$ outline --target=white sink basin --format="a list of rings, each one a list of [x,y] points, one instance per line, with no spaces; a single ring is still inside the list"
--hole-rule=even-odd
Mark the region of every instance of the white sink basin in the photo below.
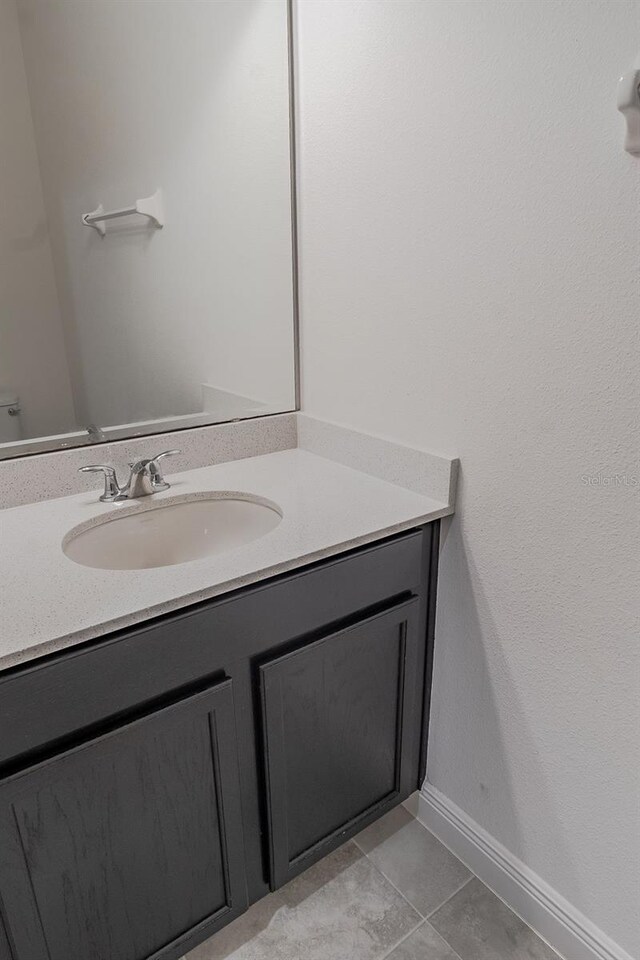
[[[79,564],[89,567],[116,570],[146,569],[178,564],[225,552],[264,536],[280,523],[283,514],[275,503],[245,493],[215,492],[154,501],[153,497],[117,509],[106,517],[79,525],[64,538],[62,548],[67,557]]]

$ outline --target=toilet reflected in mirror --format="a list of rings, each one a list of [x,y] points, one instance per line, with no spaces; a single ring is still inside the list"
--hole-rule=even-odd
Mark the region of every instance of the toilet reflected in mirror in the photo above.
[[[0,444],[6,443],[10,444],[15,443],[23,439],[21,421],[19,401],[19,397],[11,392],[0,390]]]

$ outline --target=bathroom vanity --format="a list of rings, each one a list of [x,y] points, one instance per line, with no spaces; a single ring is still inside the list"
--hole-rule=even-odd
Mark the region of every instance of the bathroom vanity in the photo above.
[[[60,960],[109,956],[113,960],[179,957],[271,889],[275,889],[417,789],[424,775],[439,521],[422,528],[116,634],[1,676],[0,886],[7,932],[0,939],[1,960]]]
[[[62,553],[63,533],[76,523],[118,525],[122,507],[97,502],[97,491],[3,511],[2,521],[14,578],[0,645],[0,960],[177,960],[273,889],[281,886],[416,790],[425,775],[440,517],[452,512],[448,505],[297,449],[172,476],[173,490],[146,499],[170,506],[176,496],[198,498],[207,490],[253,490],[256,496],[280,504],[282,522],[252,544],[198,561],[139,571],[95,569],[77,564]],[[124,511],[154,511],[157,505],[139,503]]]

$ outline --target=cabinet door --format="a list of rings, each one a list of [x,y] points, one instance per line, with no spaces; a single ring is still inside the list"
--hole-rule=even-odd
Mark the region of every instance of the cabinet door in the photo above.
[[[271,887],[277,888],[408,795],[414,787],[416,748],[421,726],[420,705],[416,703],[416,669],[418,646],[419,601],[412,600],[336,633],[318,639],[259,666],[263,719],[264,752],[268,802]]]
[[[12,960],[139,960],[179,956],[199,931],[202,940],[247,907],[231,681],[226,680],[70,750],[0,784],[0,899]]]

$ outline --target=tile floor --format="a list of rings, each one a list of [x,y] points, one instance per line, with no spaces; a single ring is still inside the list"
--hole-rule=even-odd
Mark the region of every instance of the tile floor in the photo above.
[[[405,809],[402,805],[275,893],[252,906],[247,913],[187,955],[186,960],[559,960],[557,955]]]

